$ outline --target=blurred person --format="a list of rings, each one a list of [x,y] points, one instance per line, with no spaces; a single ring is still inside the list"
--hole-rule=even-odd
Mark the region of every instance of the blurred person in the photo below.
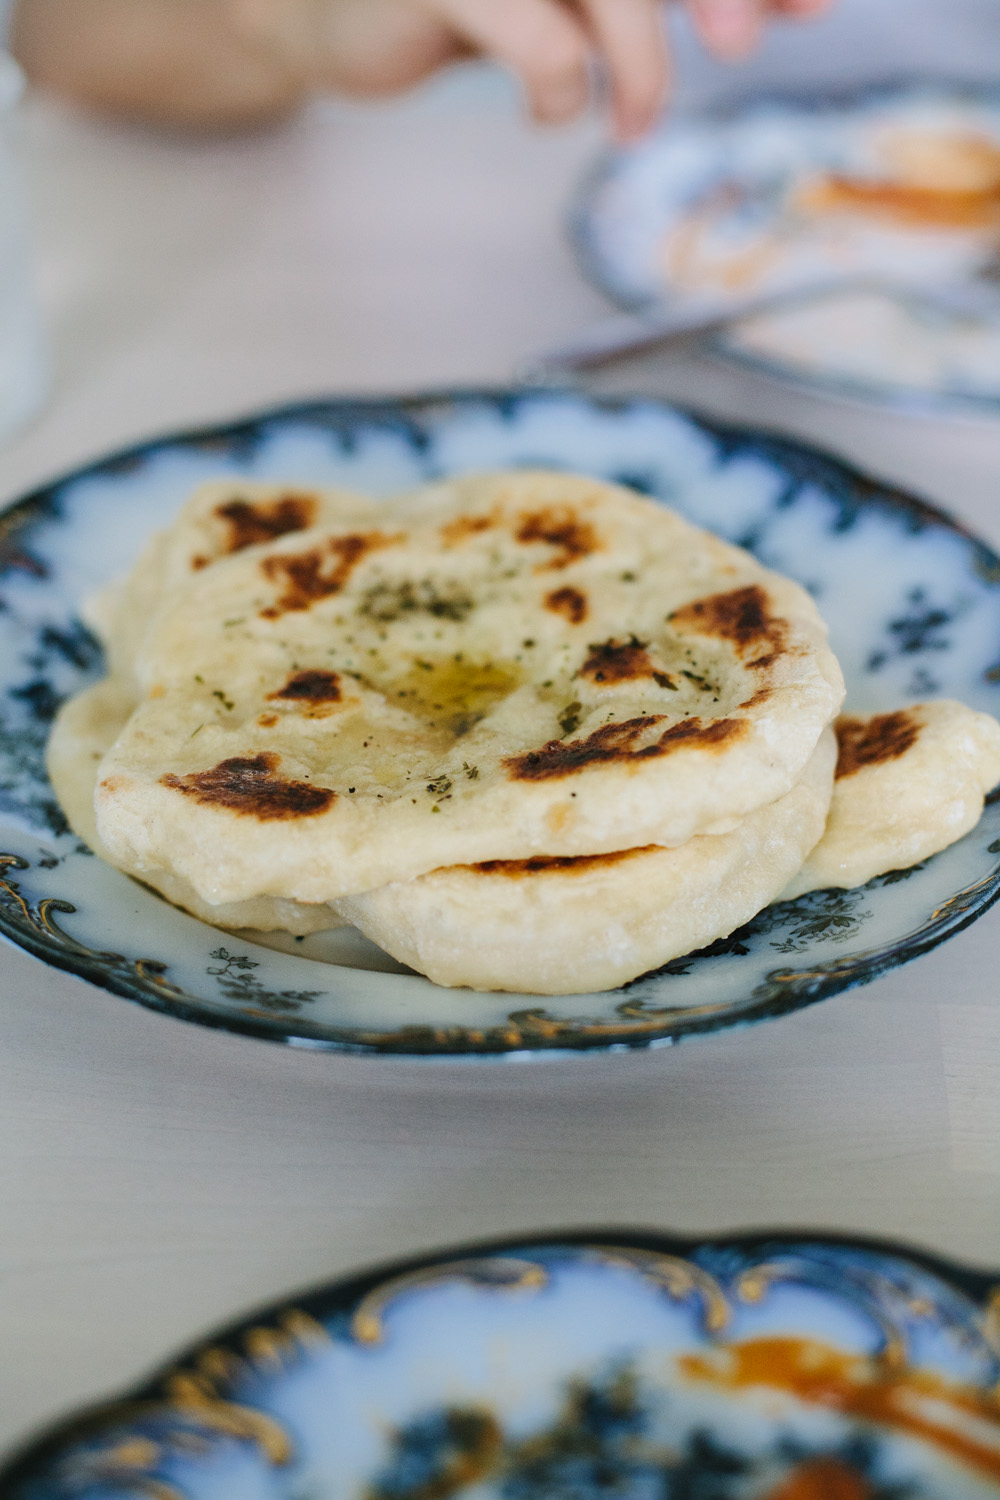
[[[595,65],[603,77],[614,135],[622,141],[638,137],[654,122],[667,100],[670,84],[669,48],[659,0],[11,0],[10,45],[32,82],[99,110],[173,128],[220,129],[248,127],[286,116],[311,96],[330,91],[363,98],[399,93],[455,61],[483,56],[508,67],[521,81],[533,118],[555,124],[580,115],[592,96]],[[831,0],[683,0],[701,40],[716,57],[736,61],[751,52],[768,20],[806,18],[826,10]]]

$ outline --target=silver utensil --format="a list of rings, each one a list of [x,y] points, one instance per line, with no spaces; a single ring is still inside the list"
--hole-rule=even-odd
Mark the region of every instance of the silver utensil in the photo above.
[[[747,318],[846,292],[873,292],[908,302],[916,308],[954,318],[974,319],[1000,317],[1000,285],[994,277],[984,276],[972,279],[934,285],[890,283],[868,279],[840,279],[789,292],[752,297],[736,302],[691,302],[646,313],[624,313],[599,321],[564,343],[556,345],[527,360],[518,372],[521,381],[536,384],[583,373],[622,358],[702,337]]]

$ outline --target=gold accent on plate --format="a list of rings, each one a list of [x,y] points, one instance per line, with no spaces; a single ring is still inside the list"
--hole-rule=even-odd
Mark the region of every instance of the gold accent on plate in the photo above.
[[[505,1021],[489,1027],[468,1028],[461,1026],[437,1027],[419,1025],[381,1032],[358,1032],[356,1039],[360,1044],[382,1049],[421,1043],[417,1051],[452,1051],[459,1044],[515,1051],[532,1049],[540,1042],[547,1042],[585,1037],[612,1044],[636,1037],[659,1034],[670,1020],[686,1022],[719,1014],[731,1008],[730,1000],[691,1006],[647,1008],[642,1000],[622,1002],[614,1008],[617,1019],[595,1021],[553,1016],[543,1008],[516,1011],[509,1014]]]
[[[362,1344],[380,1343],[384,1335],[384,1317],[389,1304],[404,1293],[456,1280],[465,1281],[491,1289],[507,1291],[536,1290],[547,1284],[548,1274],[544,1267],[534,1262],[500,1256],[459,1262],[427,1268],[391,1280],[369,1293],[356,1308],[351,1325],[352,1336]],[[718,1280],[691,1261],[665,1253],[599,1244],[582,1247],[588,1258],[627,1267],[666,1290],[678,1302],[694,1294],[700,1297],[703,1308],[703,1322],[706,1332],[714,1336],[727,1327],[731,1316],[730,1304]]]
[[[150,1439],[137,1436],[122,1440],[103,1450],[89,1451],[76,1457],[77,1473],[70,1471],[71,1483],[75,1480],[91,1485],[96,1481],[108,1483],[116,1489],[127,1487],[131,1493],[145,1500],[186,1500],[185,1496],[175,1487],[156,1477],[151,1472],[164,1457],[163,1446]]]
[[[243,1373],[245,1366],[243,1361],[229,1349],[215,1346],[210,1346],[199,1353],[196,1362],[196,1370],[216,1387],[233,1383]]]
[[[211,1452],[211,1438],[219,1435],[252,1442],[273,1467],[287,1466],[295,1454],[291,1435],[279,1421],[257,1408],[227,1399],[228,1391],[256,1367],[271,1374],[293,1362],[297,1353],[310,1353],[333,1342],[324,1327],[310,1315],[291,1306],[277,1314],[277,1327],[253,1326],[242,1336],[246,1357],[223,1345],[209,1345],[196,1352],[189,1366],[173,1369],[161,1380],[162,1398],[115,1403],[106,1410],[109,1423],[152,1419],[161,1425],[175,1419],[157,1441],[139,1435],[123,1440],[105,1450],[80,1455],[79,1462],[86,1467],[86,1473],[128,1488],[144,1500],[186,1500],[180,1492],[151,1472],[166,1459],[179,1454],[198,1456]]]
[[[735,1287],[736,1294],[742,1301],[754,1304],[761,1302],[770,1290],[773,1283],[777,1268],[766,1264],[750,1268],[741,1273]]]
[[[247,1356],[255,1365],[272,1373],[282,1373],[287,1363],[293,1361],[297,1352],[295,1339],[285,1330],[255,1326],[246,1331],[243,1341]]]
[[[74,914],[78,908],[63,898],[42,898],[34,908],[25,899],[16,883],[0,877],[0,889],[34,931],[56,941],[64,949],[89,958],[103,961],[112,972],[122,973],[156,987],[165,993],[180,999],[189,998],[165,976],[166,965],[159,961],[146,958],[131,960],[121,954],[94,949],[72,937],[59,926],[53,913]],[[30,861],[12,853],[0,853],[0,872],[32,869]]]
[[[984,1339],[994,1353],[1000,1358],[1000,1282],[989,1290],[985,1302],[982,1323],[982,1331]],[[1000,1394],[1000,1386],[997,1393]]]
[[[151,1439],[135,1437],[124,1440],[101,1455],[103,1461],[120,1467],[139,1468],[151,1468],[161,1457],[161,1447]]]
[[[728,1326],[731,1318],[731,1307],[728,1297],[717,1279],[695,1263],[682,1257],[664,1253],[597,1244],[586,1248],[607,1263],[626,1265],[665,1289],[673,1300],[681,1301],[694,1294],[700,1295],[703,1307],[703,1323],[705,1331],[712,1336],[719,1334]]]
[[[465,1282],[495,1290],[510,1291],[537,1290],[546,1285],[548,1277],[543,1267],[533,1262],[500,1256],[455,1261],[426,1268],[394,1278],[371,1291],[357,1306],[351,1322],[351,1335],[361,1344],[379,1344],[384,1336],[383,1320],[389,1304],[403,1293],[454,1281]]]
[[[281,1327],[305,1350],[316,1350],[332,1346],[334,1342],[324,1325],[301,1309],[291,1308],[284,1311],[279,1317],[278,1321]]]
[[[981,877],[971,885],[947,898],[932,912],[930,920],[934,921],[950,915],[955,912],[962,912],[973,898],[994,883],[996,876],[995,871]]]
[[[276,1466],[284,1466],[292,1459],[293,1448],[290,1436],[278,1421],[255,1408],[223,1400],[216,1393],[213,1384],[203,1376],[181,1371],[167,1376],[164,1385],[168,1405],[194,1422],[199,1428],[229,1436],[248,1439],[255,1443],[270,1463]]]
[[[761,1263],[742,1272],[734,1285],[735,1294],[742,1301],[749,1303],[760,1303],[777,1280],[796,1280],[806,1286],[813,1286],[829,1295],[830,1288],[825,1285],[821,1277],[796,1275],[794,1256],[782,1260]],[[876,1306],[864,1298],[861,1288],[857,1288],[852,1300],[878,1327],[882,1336],[882,1346],[875,1357],[889,1369],[897,1370],[906,1367],[908,1355],[905,1338],[901,1330]],[[911,1310],[921,1316],[918,1306],[911,1302]]]

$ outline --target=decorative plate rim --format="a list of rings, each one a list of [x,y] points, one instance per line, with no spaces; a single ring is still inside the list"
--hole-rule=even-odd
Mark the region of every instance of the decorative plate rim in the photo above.
[[[737,1012],[710,1006],[656,1008],[628,998],[629,985],[622,986],[617,1024],[550,1016],[541,1004],[510,1012],[506,1020],[487,1028],[419,1023],[367,1034],[359,1027],[313,1023],[302,1017],[262,1018],[235,1011],[217,1011],[165,978],[166,965],[154,958],[134,960],[80,943],[61,930],[52,915],[68,909],[58,898],[42,898],[33,909],[21,894],[12,874],[31,866],[19,855],[0,852],[0,936],[43,962],[155,1011],[211,1028],[313,1050],[424,1061],[517,1061],[603,1055],[670,1046],[688,1038],[779,1017],[870,981],[920,956],[968,926],[1000,899],[1000,856],[988,874],[948,896],[920,928],[891,943],[798,971],[773,968],[763,992]],[[398,395],[322,397],[282,404],[228,419],[148,437],[46,482],[0,510],[0,538],[35,513],[42,514],[63,486],[137,464],[159,451],[247,434],[268,424],[335,416],[346,425],[366,416],[407,420],[408,412],[431,410],[437,405],[485,403],[501,409],[529,401],[566,397],[607,413],[639,404],[678,414],[727,450],[741,447],[790,469],[799,480],[822,479],[836,492],[869,501],[925,524],[943,526],[969,543],[977,569],[1000,577],[1000,556],[972,529],[937,506],[889,482],[880,481],[823,448],[769,430],[717,420],[667,400],[641,395],[597,395],[569,386],[484,386],[435,389]]]
[[[216,1349],[246,1358],[245,1336],[255,1330],[266,1332],[280,1326],[283,1314],[299,1314],[316,1322],[357,1309],[375,1293],[399,1286],[400,1291],[439,1268],[494,1256],[551,1249],[642,1252],[689,1260],[698,1252],[726,1249],[768,1255],[801,1247],[842,1249],[897,1259],[931,1274],[993,1316],[1000,1313],[1000,1272],[955,1260],[938,1252],[883,1236],[777,1226],[724,1231],[717,1234],[676,1235],[660,1229],[617,1225],[530,1232],[467,1242],[385,1262],[308,1286],[228,1319],[183,1346],[147,1374],[107,1399],[82,1406],[42,1426],[14,1446],[0,1461],[0,1500],[16,1500],[24,1485],[41,1475],[48,1463],[78,1440],[91,1436],[127,1417],[137,1403],[166,1400],[165,1388],[172,1377],[190,1371],[204,1352]]]

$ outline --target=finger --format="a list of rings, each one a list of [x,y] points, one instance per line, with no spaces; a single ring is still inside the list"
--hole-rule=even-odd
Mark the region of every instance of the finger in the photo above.
[[[757,44],[762,27],[762,11],[758,0],[689,0],[689,6],[696,29],[709,50],[723,60],[734,61],[747,56]]]
[[[557,0],[480,0],[432,0],[427,8],[450,24],[464,38],[517,73],[525,88],[533,117],[542,122],[557,123],[573,117],[585,107],[590,93],[589,65],[591,48],[585,25]]]
[[[620,140],[632,139],[644,133],[655,122],[665,103],[669,79],[667,42],[660,7],[655,0],[584,0],[584,12],[590,24],[598,52],[606,65],[611,83],[614,132]]]
[[[830,8],[831,0],[770,0],[770,8],[772,12],[788,19],[809,18],[817,15]]]

